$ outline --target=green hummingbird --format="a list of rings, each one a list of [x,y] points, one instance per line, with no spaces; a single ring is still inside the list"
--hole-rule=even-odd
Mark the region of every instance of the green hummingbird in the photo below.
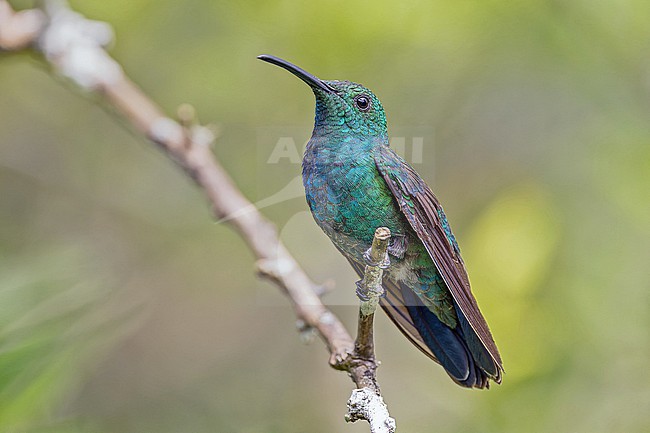
[[[391,230],[392,236],[388,250],[390,262],[384,277],[385,296],[379,301],[383,309],[398,328],[415,346],[444,368],[453,381],[464,387],[488,388],[490,379],[500,384],[503,370],[501,358],[490,331],[473,295],[458,245],[441,205],[429,187],[409,164],[390,148],[385,113],[379,100],[370,90],[359,84],[347,81],[325,81],[282,59],[268,55],[259,55],[259,59],[286,69],[310,86],[316,98],[315,124],[302,161],[302,174],[307,202],[315,221],[361,277],[376,228],[384,226]]]

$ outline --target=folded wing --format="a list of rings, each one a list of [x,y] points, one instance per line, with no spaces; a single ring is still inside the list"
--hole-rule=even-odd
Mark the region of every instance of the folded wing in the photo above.
[[[454,300],[460,327],[464,335],[466,343],[474,358],[481,367],[493,380],[500,382],[503,369],[500,355],[487,324],[471,291],[467,274],[460,253],[441,206],[432,191],[413,169],[390,148],[383,146],[375,158],[376,166],[412,228],[422,242],[451,293]],[[403,330],[409,326],[397,324]]]

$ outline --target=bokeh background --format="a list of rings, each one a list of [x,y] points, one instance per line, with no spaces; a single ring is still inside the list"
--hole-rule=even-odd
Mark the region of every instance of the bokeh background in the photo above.
[[[311,132],[314,100],[306,86],[285,72],[254,59],[263,52],[284,57],[324,78],[357,80],[377,92],[388,114],[389,126],[407,138],[424,133],[423,160],[415,166],[442,200],[460,243],[476,294],[502,352],[507,373],[502,384],[487,391],[469,391],[455,386],[442,370],[413,348],[382,315],[377,322],[379,380],[400,432],[649,432],[650,426],[650,5],[646,0],[602,1],[574,0],[361,2],[74,0],[71,6],[90,17],[110,22],[118,36],[110,51],[135,81],[171,115],[182,102],[194,104],[202,121],[219,124],[221,135],[213,150],[249,199],[258,202],[299,174],[299,164],[286,163],[281,171],[264,163],[277,136],[292,136],[300,147]],[[0,430],[10,432],[158,432],[365,432],[367,424],[346,425],[343,416],[352,382],[329,368],[322,344],[302,345],[294,329],[294,315],[276,288],[254,277],[252,255],[229,227],[213,223],[202,195],[184,175],[95,96],[83,94],[61,78],[53,76],[36,55],[3,53],[0,57]],[[355,275],[309,218],[302,197],[264,208],[294,255],[317,282],[335,278],[337,290],[325,300],[342,299],[354,290]],[[335,304],[335,311],[353,330],[357,308]],[[31,7],[31,1],[15,1],[14,8]]]

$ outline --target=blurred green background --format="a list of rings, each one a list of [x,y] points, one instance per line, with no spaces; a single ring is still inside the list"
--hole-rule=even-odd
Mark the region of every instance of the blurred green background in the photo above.
[[[650,5],[646,0],[598,1],[585,0],[360,2],[77,0],[71,6],[90,17],[110,22],[118,36],[110,52],[138,84],[171,115],[183,101],[196,106],[201,121],[217,123],[222,133],[213,150],[246,195],[257,202],[300,173],[298,164],[284,164],[282,177],[264,162],[276,130],[295,137],[299,145],[310,135],[314,100],[306,86],[285,72],[254,59],[261,52],[281,56],[326,79],[347,79],[365,84],[381,97],[391,128],[408,137],[410,128],[432,131],[424,140],[423,161],[415,166],[439,195],[460,242],[475,292],[501,349],[507,373],[502,384],[487,391],[469,391],[455,386],[441,369],[423,356],[381,315],[377,324],[380,383],[400,432],[649,432],[650,426]],[[10,432],[366,432],[367,424],[345,425],[343,415],[352,384],[346,376],[328,368],[326,352],[320,342],[305,347],[294,331],[295,317],[276,288],[254,277],[252,255],[230,228],[212,223],[202,194],[165,156],[130,130],[97,96],[85,95],[61,78],[54,77],[36,55],[0,55],[0,430]],[[355,275],[307,215],[303,198],[263,209],[296,257],[317,282],[335,277],[337,290],[325,300],[352,299]],[[355,327],[356,307],[333,306],[351,330]],[[14,8],[30,7],[30,1],[13,1]]]

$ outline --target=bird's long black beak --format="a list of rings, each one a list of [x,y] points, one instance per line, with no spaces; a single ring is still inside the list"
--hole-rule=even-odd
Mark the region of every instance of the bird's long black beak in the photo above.
[[[264,61],[278,66],[285,69],[293,74],[315,89],[319,89],[329,93],[336,93],[336,90],[322,80],[311,74],[299,67],[287,61],[271,55],[259,55],[257,58]]]

